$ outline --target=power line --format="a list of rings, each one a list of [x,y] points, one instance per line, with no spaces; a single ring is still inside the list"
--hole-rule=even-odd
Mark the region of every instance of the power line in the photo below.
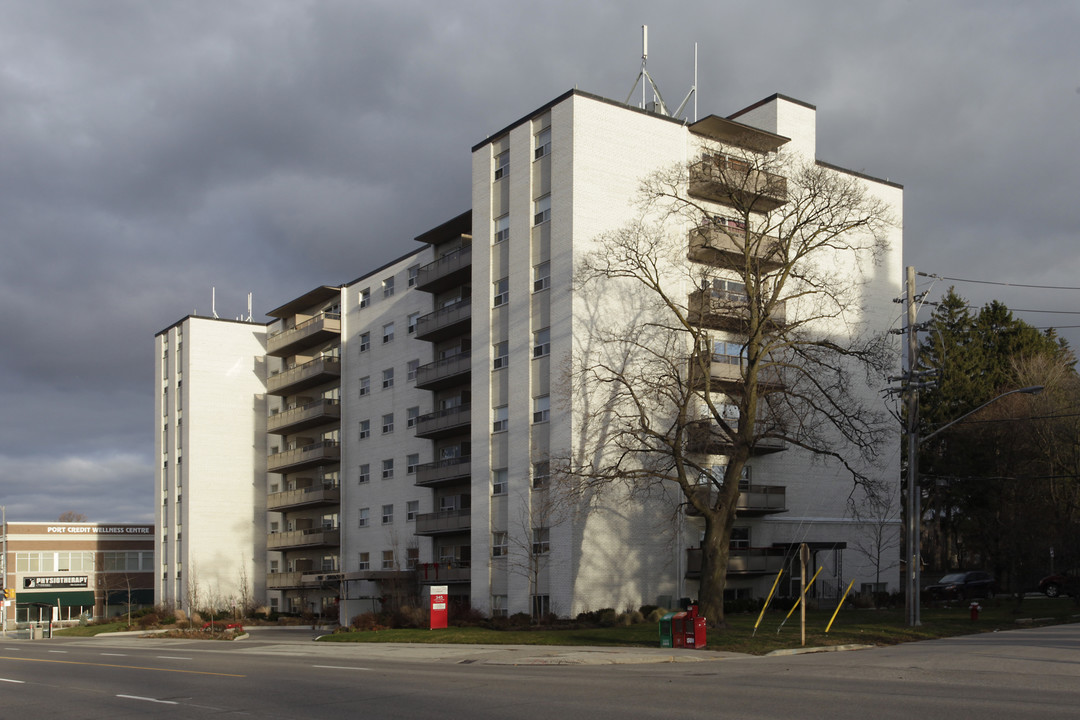
[[[964,282],[978,284],[982,284],[1024,288],[1059,290],[1067,290],[1080,291],[1080,287],[1066,286],[1056,286],[1014,283],[968,279],[944,276],[934,274],[919,272],[918,275],[925,277],[956,282]]]

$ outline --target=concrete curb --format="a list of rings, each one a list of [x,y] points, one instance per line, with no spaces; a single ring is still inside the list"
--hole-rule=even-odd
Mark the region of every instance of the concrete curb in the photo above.
[[[795,648],[775,650],[768,653],[763,657],[785,656],[827,652],[834,652],[869,649],[875,647],[874,645],[860,644],[845,644],[847,645],[825,646],[802,648]]]

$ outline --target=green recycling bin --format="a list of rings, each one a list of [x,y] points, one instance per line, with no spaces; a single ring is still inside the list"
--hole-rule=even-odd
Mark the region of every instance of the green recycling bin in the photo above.
[[[670,648],[674,646],[672,626],[673,622],[673,618],[677,615],[681,615],[683,613],[669,612],[662,617],[659,622],[659,626],[660,648]]]

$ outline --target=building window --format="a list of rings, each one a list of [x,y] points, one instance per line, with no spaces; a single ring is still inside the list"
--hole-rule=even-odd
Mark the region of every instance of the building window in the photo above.
[[[389,434],[393,432],[394,428],[394,418],[393,413],[382,415],[382,434]]]
[[[536,358],[549,355],[550,351],[550,328],[544,328],[535,332],[534,331],[533,352],[533,357]]]
[[[368,438],[370,435],[370,420],[362,420],[359,424],[359,439],[362,440]]]
[[[420,315],[419,311],[418,312],[410,313],[407,317],[407,331],[410,335],[415,333],[416,329],[417,322]]]
[[[509,298],[509,282],[508,278],[502,278],[494,283],[494,298],[493,307],[499,307],[507,303]]]
[[[548,553],[550,549],[549,528],[533,528],[533,540],[532,551],[534,555],[539,555]]]
[[[413,407],[407,408],[406,412],[407,416],[407,427],[412,429],[416,425],[419,415],[419,409],[418,405]]]
[[[414,287],[416,284],[418,276],[419,265],[414,265],[407,268],[408,278],[407,283],[407,287]]]
[[[730,549],[748,549],[750,546],[750,527],[734,527],[731,532]]]
[[[416,359],[408,361],[407,366],[407,381],[415,381],[417,375],[419,364],[419,359]]]
[[[359,352],[363,353],[369,349],[370,345],[370,332],[364,332],[359,335]]]
[[[712,361],[741,367],[746,360],[747,356],[747,351],[745,345],[739,342],[719,341],[714,341],[713,348]]]
[[[549,595],[545,594],[541,595],[540,594],[531,596],[533,617],[541,618],[550,614],[550,600]]]
[[[370,482],[370,465],[365,463],[359,466],[359,475],[358,482],[361,484]]]
[[[508,613],[508,604],[506,595],[491,595],[491,613],[492,617],[507,617]]]
[[[533,291],[538,292],[550,288],[550,262],[544,262],[534,267]]]
[[[492,532],[492,557],[503,557],[507,555],[508,551],[508,534],[505,532]]]
[[[370,393],[370,376],[365,376],[360,379],[359,392],[359,396],[363,397]]]
[[[536,199],[534,202],[534,225],[538,225],[550,221],[551,198],[549,194]]]
[[[395,277],[391,276],[384,279],[382,285],[384,298],[388,298],[394,295],[394,278]]]
[[[508,361],[508,341],[504,341],[495,344],[493,347],[494,360],[493,358],[493,370],[498,370],[507,367]]]
[[[368,552],[360,552],[358,559],[358,570],[370,570],[370,556]]]
[[[494,220],[494,243],[497,244],[508,240],[510,231],[509,218],[509,214],[505,214]]]
[[[393,504],[387,504],[382,506],[382,524],[385,525],[392,524],[393,520]]]
[[[419,464],[419,454],[408,454],[406,461],[406,470],[409,475],[415,474],[417,465]]]
[[[539,423],[548,422],[549,418],[550,404],[550,399],[549,395],[544,395],[533,398],[533,423]]]
[[[395,566],[394,555],[394,550],[387,550],[382,552],[382,570],[393,570]]]
[[[387,389],[392,388],[394,384],[394,368],[389,368],[382,371],[382,388]]]
[[[369,517],[370,513],[369,508],[360,508],[358,512],[358,527],[367,527],[369,524]]]
[[[382,462],[382,479],[392,479],[394,476],[394,459],[384,459]]]
[[[495,156],[494,161],[495,168],[494,173],[494,180],[498,180],[507,176],[509,171],[509,149]]]
[[[394,322],[383,325],[382,341],[384,345],[385,344],[392,342],[394,338]]]
[[[549,461],[533,462],[532,483],[532,488],[542,488],[547,486],[550,478],[550,468]]]
[[[365,308],[369,306],[370,302],[370,288],[365,288],[360,291],[359,296],[359,308]]]
[[[406,521],[415,521],[419,511],[419,500],[413,500],[411,501],[407,501],[406,506]]]
[[[535,135],[535,142],[534,159],[539,159],[549,154],[551,150],[551,128],[547,127]]]
[[[503,406],[494,408],[493,432],[502,432],[507,430],[508,426],[508,406]]]
[[[508,470],[504,468],[502,469],[496,469],[492,471],[492,481],[493,495],[504,495],[507,491]]]

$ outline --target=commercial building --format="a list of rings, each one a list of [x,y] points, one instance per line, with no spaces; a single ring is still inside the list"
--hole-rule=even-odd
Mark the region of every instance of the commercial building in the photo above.
[[[110,617],[132,609],[153,604],[154,528],[150,525],[94,523],[36,522],[8,522],[3,530],[4,563],[3,584],[8,596],[4,610],[8,622],[63,620]]]
[[[816,158],[816,109],[777,94],[727,119],[713,116],[689,123],[575,90],[562,95],[472,148],[472,209],[417,237],[420,246],[397,260],[340,286],[322,286],[270,312],[270,324],[233,323],[224,331],[236,345],[192,331],[219,321],[188,318],[159,335],[159,378],[170,388],[163,343],[183,327],[186,351],[217,363],[212,374],[199,378],[184,370],[185,434],[205,421],[204,438],[234,431],[233,441],[197,444],[191,435],[182,436],[184,503],[237,486],[238,492],[210,523],[169,510],[181,477],[165,469],[166,454],[182,452],[163,426],[159,491],[167,518],[185,531],[184,569],[197,564],[199,582],[215,571],[221,588],[237,564],[216,552],[223,546],[251,554],[251,588],[277,610],[339,614],[342,620],[387,602],[407,601],[432,584],[449,585],[451,599],[494,615],[520,612],[574,614],[590,609],[673,603],[696,594],[702,525],[670,496],[645,499],[613,495],[607,501],[571,508],[558,499],[550,458],[586,451],[581,432],[589,393],[568,382],[570,366],[600,313],[621,312],[614,297],[595,302],[575,290],[571,279],[598,237],[638,218],[633,201],[644,178],[673,166],[700,167],[703,154],[726,143]],[[846,581],[877,582],[873,560],[853,550],[866,525],[849,513],[850,477],[843,468],[792,446],[766,447],[752,458],[739,508],[728,586],[733,595],[763,595],[797,543],[808,542],[823,569],[817,592],[834,595]],[[887,330],[900,289],[902,233],[892,228],[880,266],[837,267],[839,276],[864,279],[861,323]],[[898,185],[827,166],[857,180],[901,217],[903,191]],[[722,218],[725,196],[692,176],[683,189]],[[707,262],[696,227],[684,228],[686,263]],[[166,579],[179,571],[165,553],[161,598],[184,604],[183,593]],[[204,416],[194,404],[217,402],[219,395],[233,398],[233,404]],[[722,465],[724,448],[706,444],[700,451]],[[899,426],[886,443],[886,454],[899,448]],[[166,393],[161,393],[163,423],[171,416]],[[894,484],[895,470],[882,470],[879,481]],[[205,382],[218,390],[187,396]],[[220,385],[238,367],[238,382]],[[235,471],[213,475],[226,461]],[[690,303],[700,288],[686,287]]]

